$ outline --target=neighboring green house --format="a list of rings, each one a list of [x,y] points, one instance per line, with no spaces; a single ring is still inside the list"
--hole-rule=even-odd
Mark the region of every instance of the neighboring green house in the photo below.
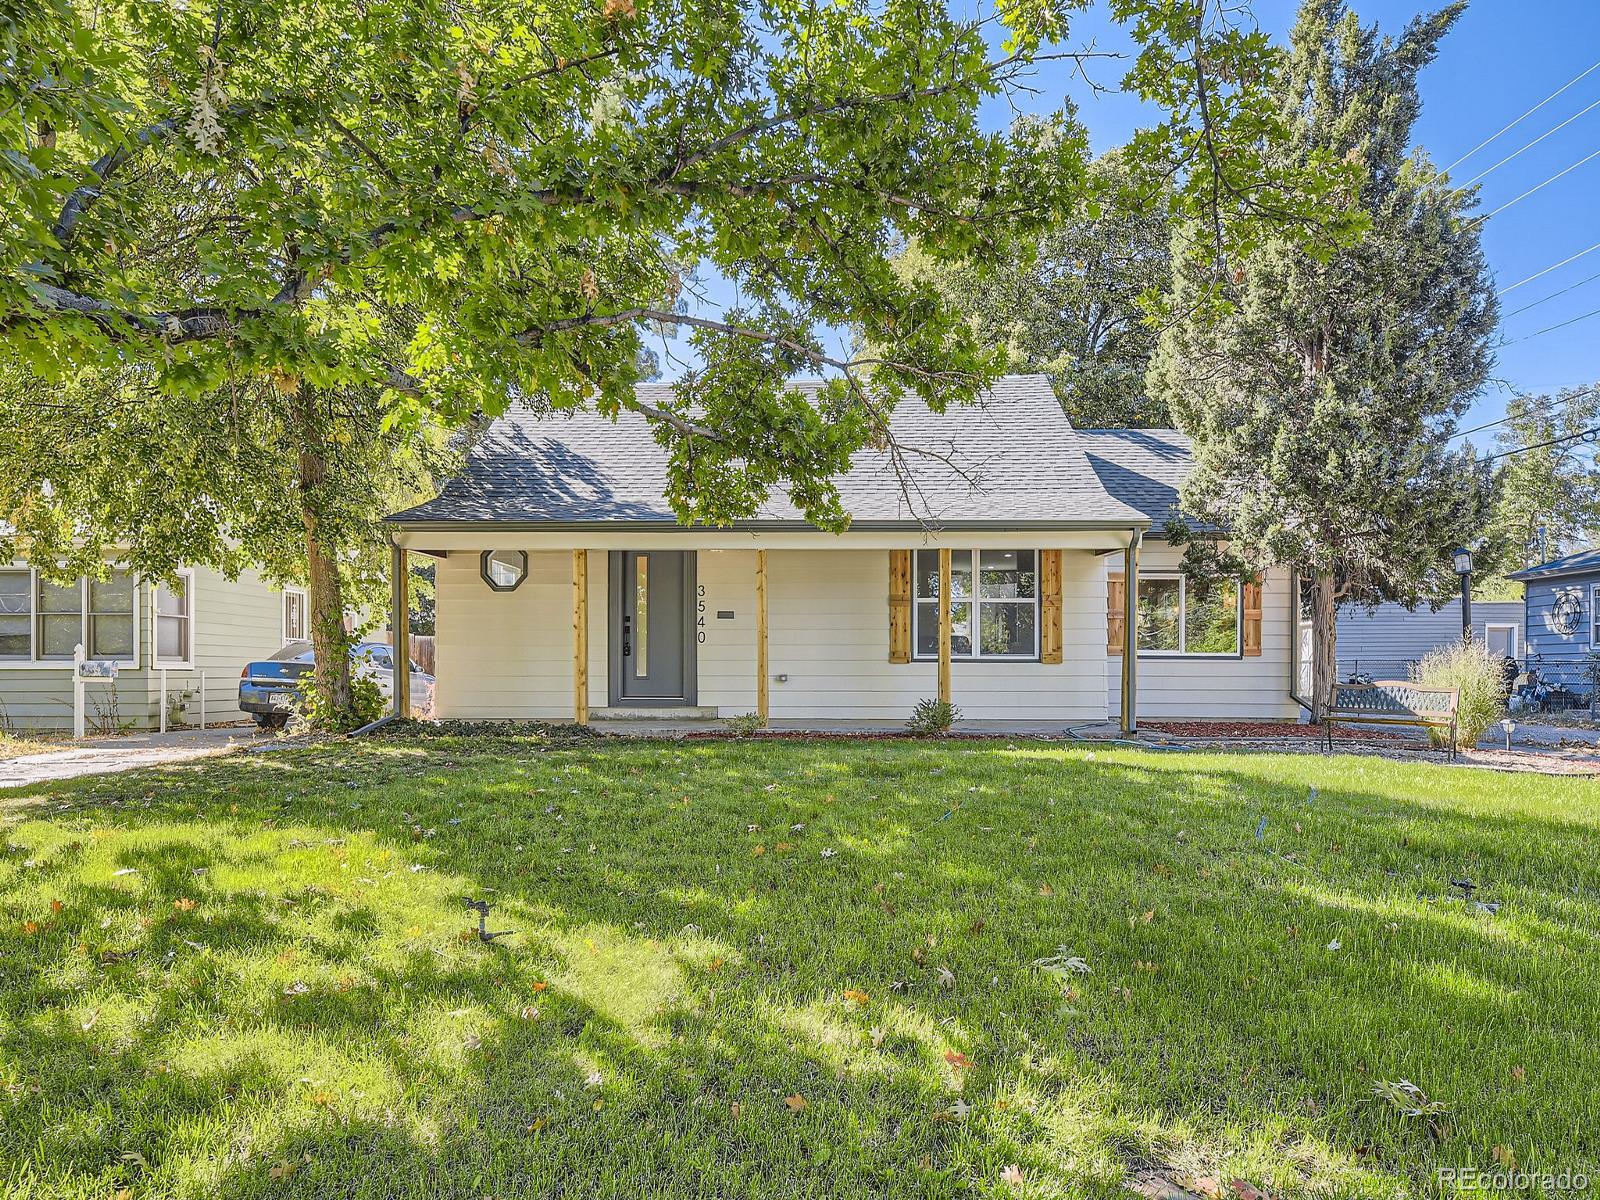
[[[162,717],[163,671],[169,724],[197,724],[203,711],[207,724],[245,720],[237,705],[238,678],[245,662],[274,653],[287,639],[306,637],[308,613],[304,591],[279,589],[249,571],[234,582],[206,568],[184,569],[171,589],[115,570],[105,581],[80,579],[67,587],[49,583],[23,562],[0,566],[0,730],[64,730],[73,727],[73,651],[81,643],[86,658],[117,662],[116,683],[92,681],[85,688],[86,723],[91,732],[157,728]]]

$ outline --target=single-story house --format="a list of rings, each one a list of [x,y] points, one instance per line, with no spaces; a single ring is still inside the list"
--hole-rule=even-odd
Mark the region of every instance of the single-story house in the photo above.
[[[159,727],[164,703],[169,724],[199,722],[203,710],[207,724],[245,720],[237,705],[239,677],[245,662],[275,653],[287,640],[308,636],[307,594],[297,589],[280,590],[248,570],[235,581],[202,566],[181,570],[173,587],[113,570],[105,581],[81,578],[69,585],[50,584],[26,563],[0,564],[0,729],[72,729],[74,649],[82,644],[85,658],[116,663],[115,683],[96,680],[85,685],[85,722],[90,731]]]
[[[1586,674],[1586,661],[1592,654],[1600,654],[1600,546],[1578,552],[1512,573],[1507,577],[1524,583],[1527,666],[1545,681],[1587,694],[1593,689]]]
[[[778,723],[902,723],[920,699],[945,696],[970,720],[1065,725],[1124,717],[1297,718],[1293,585],[1286,571],[1198,590],[1178,573],[1179,554],[1160,537],[1190,455],[1185,439],[1170,430],[1075,430],[1043,375],[999,380],[979,404],[938,415],[910,397],[893,414],[894,439],[916,449],[903,480],[886,452],[864,451],[837,484],[853,521],[845,533],[823,533],[776,497],[761,514],[725,528],[682,527],[666,505],[666,456],[643,417],[511,413],[494,422],[437,498],[389,517],[399,581],[409,553],[436,559],[436,715],[446,718],[578,718],[641,712],[726,718],[751,713]],[[667,399],[666,385],[644,385],[640,397],[651,404]]]
[[[1376,679],[1407,679],[1412,666],[1437,647],[1461,641],[1464,632],[1459,598],[1435,610],[1423,607],[1412,610],[1391,602],[1372,608],[1357,605],[1340,608],[1337,624],[1337,672],[1344,680],[1358,673]],[[1525,650],[1523,601],[1474,601],[1471,607],[1473,638],[1502,657],[1522,661]]]

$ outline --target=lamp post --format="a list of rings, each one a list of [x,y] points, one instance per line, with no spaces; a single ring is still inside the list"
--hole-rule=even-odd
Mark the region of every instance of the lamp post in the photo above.
[[[1470,643],[1473,639],[1473,628],[1471,610],[1471,579],[1473,564],[1471,551],[1463,546],[1456,549],[1452,554],[1454,568],[1460,579],[1463,641]]]

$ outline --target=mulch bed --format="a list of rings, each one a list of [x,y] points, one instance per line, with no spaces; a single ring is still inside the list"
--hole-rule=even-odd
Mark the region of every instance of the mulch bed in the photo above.
[[[1324,726],[1282,722],[1234,721],[1140,721],[1140,729],[1184,737],[1241,739],[1286,738],[1322,739],[1326,736]],[[1399,741],[1408,739],[1392,731],[1362,729],[1336,724],[1333,730],[1334,740],[1354,740],[1363,741],[1384,740]]]

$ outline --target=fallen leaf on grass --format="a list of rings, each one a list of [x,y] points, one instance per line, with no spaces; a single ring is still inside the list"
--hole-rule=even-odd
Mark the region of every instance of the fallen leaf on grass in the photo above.
[[[885,1031],[880,1027],[873,1027],[869,1032],[871,1043],[874,1048],[881,1048],[884,1042],[886,1035]]]
[[[870,997],[867,993],[858,989],[845,989],[843,993],[843,998],[847,1001],[853,1002],[859,1005],[864,1006],[870,1002]]]
[[[752,850],[752,856],[760,856],[765,854],[765,846],[762,844],[757,844]]]
[[[50,910],[53,914],[60,914],[64,908],[63,902],[58,899],[52,899],[49,906]]]
[[[789,1110],[797,1113],[808,1107],[808,1103],[804,1097],[800,1093],[795,1093],[785,1098],[784,1103]]]
[[[954,989],[955,981],[955,976],[948,968],[941,966],[936,969],[936,971],[940,987],[946,990]]]
[[[1241,1200],[1267,1200],[1263,1193],[1249,1182],[1241,1179],[1230,1180],[1230,1187]]]
[[[958,1069],[966,1069],[970,1067],[970,1061],[966,1055],[962,1052],[954,1051],[946,1051],[943,1056],[946,1061]]]
[[[521,1009],[521,1018],[526,1021],[536,1020],[539,1015],[539,1011],[537,1007],[529,1004]]]
[[[1510,1073],[1513,1080],[1520,1083],[1525,1081],[1526,1077],[1526,1069],[1522,1066],[1518,1065],[1513,1067]]]
[[[1050,884],[1046,883],[1039,886],[1038,894],[1043,897],[1052,897],[1055,893],[1053,888]]]
[[[1024,1183],[1024,1176],[1019,1166],[1014,1163],[1004,1168],[1001,1173],[1001,1180],[1013,1188],[1020,1190]]]
[[[174,909],[184,912],[192,911],[196,906],[196,902],[188,897],[184,897],[174,901],[173,905]]]
[[[548,987],[548,983],[542,982],[534,982],[532,985],[532,990],[536,993],[545,991]]]

